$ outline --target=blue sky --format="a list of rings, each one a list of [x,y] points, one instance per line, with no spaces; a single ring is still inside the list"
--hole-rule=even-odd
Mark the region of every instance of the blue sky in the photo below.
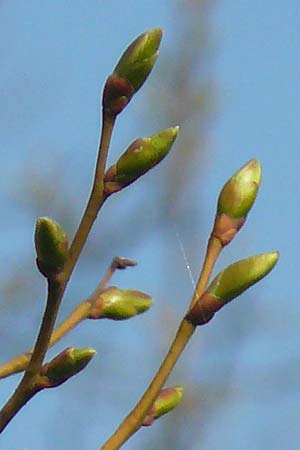
[[[230,366],[234,344],[226,334],[226,313],[202,332],[198,362],[191,361],[188,354],[180,365],[177,373],[186,375],[187,399],[193,397],[192,388],[214,379],[216,371],[228,368],[227,401],[211,410],[208,417],[201,416],[201,409],[193,406],[193,418],[181,420],[182,450],[206,450],[218,448],[234,450],[298,449],[300,436],[299,425],[299,327],[300,311],[297,284],[299,276],[298,255],[300,248],[297,232],[300,219],[299,195],[300,187],[299,119],[300,115],[300,4],[294,0],[287,3],[255,0],[251,2],[220,1],[211,6],[213,72],[217,90],[217,105],[210,131],[205,174],[193,186],[205,208],[205,216],[201,218],[201,235],[209,234],[218,192],[225,180],[239,167],[254,156],[262,162],[263,181],[259,196],[243,232],[226,251],[218,264],[219,269],[235,259],[279,248],[282,257],[273,274],[253,289],[251,311],[246,300],[228,307],[245,326],[242,345],[238,346],[234,366]],[[59,183],[67,185],[76,196],[75,210],[80,211],[87,195],[98,141],[100,88],[122,51],[133,38],[146,29],[162,25],[165,32],[160,58],[173,45],[176,16],[173,2],[103,1],[32,1],[11,0],[0,2],[0,48],[1,60],[0,83],[0,153],[3,171],[0,181],[0,199],[2,207],[2,252],[0,262],[3,277],[18,264],[20,254],[32,258],[32,234],[35,218],[15,183],[26,175],[29,164],[33,174],[47,175],[55,166]],[[89,343],[90,332],[98,347],[99,359],[90,378],[87,374],[54,392],[43,393],[26,406],[3,435],[0,448],[12,450],[90,449],[98,448],[132,405],[161,358],[174,331],[160,332],[149,340],[147,335],[152,329],[144,317],[135,321],[135,330],[128,324],[120,324],[116,341],[109,336],[116,333],[117,326],[104,324],[101,331],[84,326],[65,341],[69,346]],[[153,294],[157,305],[166,294],[175,299],[191,288],[174,230],[164,229],[138,246],[132,256],[140,261],[140,267],[116,278]],[[141,121],[140,130],[136,130],[136,120],[142,107],[143,95],[142,91],[121,120],[113,142],[115,149],[155,126]],[[136,371],[137,381],[127,379],[127,346],[138,355],[142,345],[149,345],[149,372]],[[123,448],[131,449],[144,448],[164,433],[164,422],[139,434]],[[84,395],[91,395],[87,385],[93,383],[105,395],[84,405],[93,412],[88,421],[74,412]],[[161,265],[162,252],[183,266],[176,285],[169,274],[165,281]],[[3,403],[15,385],[17,378],[4,380],[0,398]],[[109,366],[114,358],[119,358],[119,370],[102,376],[102,364]],[[88,273],[76,272],[75,289],[88,282]],[[197,195],[187,196],[191,217],[197,209]],[[9,331],[14,330],[14,322],[11,316],[1,335],[4,342]],[[193,253],[190,258],[194,275],[202,257]],[[31,336],[26,335],[29,343],[35,328],[29,320],[23,325]],[[195,235],[190,238],[202,250],[206,239]],[[43,285],[37,273],[34,279],[42,297]],[[34,303],[32,313],[35,321],[39,315],[39,307]],[[145,88],[158,81],[154,73]],[[50,214],[46,205],[40,209],[40,215]],[[116,406],[106,402],[117,395]],[[192,442],[188,441],[188,432],[193,425]],[[211,348],[209,356],[202,355],[207,345]],[[181,318],[176,309],[174,324]],[[182,236],[187,236],[189,229],[181,229]],[[83,432],[74,434],[83,422]],[[117,389],[105,384],[109,379]],[[184,365],[192,369],[187,376]],[[180,424],[180,410],[175,420]],[[171,379],[178,384],[175,373]],[[73,433],[77,440],[71,445]]]

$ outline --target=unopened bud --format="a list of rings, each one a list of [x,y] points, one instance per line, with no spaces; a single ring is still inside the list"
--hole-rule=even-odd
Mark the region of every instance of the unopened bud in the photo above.
[[[128,319],[144,312],[149,309],[152,304],[152,298],[144,293],[134,290],[119,289],[113,286],[104,290],[99,298],[93,302],[89,315],[89,319],[98,319],[105,318],[115,320],[123,320]]]
[[[250,287],[262,279],[273,269],[279,258],[279,252],[275,252],[257,255],[238,261],[226,268],[216,276],[209,286],[206,291],[187,314],[186,319],[195,325],[201,325],[208,322],[220,308],[241,294]]]
[[[165,414],[171,411],[178,405],[182,398],[184,392],[184,388],[181,384],[180,386],[171,387],[163,389],[159,394],[150,410],[144,419],[143,426],[148,426],[152,425],[153,421]]]
[[[256,198],[261,180],[261,166],[257,160],[251,160],[232,176],[223,187],[219,196],[218,202],[217,213],[213,233],[213,235],[219,238],[223,245],[228,244],[233,238],[237,232],[243,225],[246,219],[247,215],[254,203]]]
[[[63,383],[84,369],[95,355],[96,351],[92,348],[88,347],[84,348],[74,348],[71,347],[67,348],[48,363],[42,367],[42,375],[48,378],[49,382],[46,387],[52,387],[57,386]]]
[[[37,256],[37,261],[40,271],[47,277],[60,272],[63,268],[68,254],[68,240],[66,232],[63,229],[57,222],[47,217],[41,217],[36,221],[35,235],[34,237]]]
[[[132,143],[119,159],[116,164],[109,169],[105,176],[105,189],[107,193],[115,192],[127,186],[138,178],[146,173],[151,169],[161,162],[164,157],[168,154],[178,134],[179,127],[171,127],[153,135],[152,136],[138,139]]]
[[[111,76],[107,80],[104,90],[103,97],[103,108],[107,111],[114,115],[119,114],[129,102],[134,94],[139,90],[146,80],[152,69],[158,56],[158,50],[162,36],[162,30],[158,28],[144,33],[134,40],[131,44],[125,51],[121,57]]]

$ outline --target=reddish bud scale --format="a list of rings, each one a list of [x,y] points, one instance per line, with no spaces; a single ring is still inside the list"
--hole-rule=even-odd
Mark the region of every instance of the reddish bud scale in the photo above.
[[[144,426],[149,426],[157,419],[163,415],[168,413],[174,409],[178,405],[182,398],[184,392],[184,388],[182,385],[180,386],[171,387],[161,390],[149,411],[145,417],[142,424]]]
[[[91,319],[95,320],[101,318],[102,318],[102,314],[105,303],[104,299],[101,297],[100,297],[93,301],[92,305],[91,303],[91,308],[89,312],[88,318]]]
[[[134,93],[133,88],[129,82],[118,75],[114,73],[108,77],[104,89],[102,102],[103,110],[109,113],[114,116],[118,115],[126,106],[130,101]]]
[[[206,291],[201,297],[194,305],[184,318],[195,326],[199,325],[203,325],[207,323],[212,319],[215,314],[225,303],[218,299],[211,294]]]
[[[216,237],[221,243],[223,247],[230,243],[233,239],[237,233],[243,226],[247,218],[238,218],[238,219],[230,217],[225,214],[216,215],[214,226],[212,233],[212,236]]]
[[[205,292],[187,314],[185,318],[195,326],[207,323],[214,315],[214,314],[226,304],[234,299],[263,278],[273,269],[277,262],[280,254],[276,251],[268,253],[256,255],[236,262],[230,265],[218,274],[210,284]]]

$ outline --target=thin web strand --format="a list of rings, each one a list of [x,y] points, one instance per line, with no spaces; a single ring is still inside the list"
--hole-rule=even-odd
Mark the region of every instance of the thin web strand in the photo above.
[[[194,290],[195,293],[196,291],[196,284],[194,279],[189,261],[184,247],[183,242],[181,238],[178,230],[175,224],[174,223],[175,229],[175,234],[183,257],[188,274]],[[204,312],[202,311],[201,304],[200,305],[200,309],[203,319],[206,320],[206,318]]]

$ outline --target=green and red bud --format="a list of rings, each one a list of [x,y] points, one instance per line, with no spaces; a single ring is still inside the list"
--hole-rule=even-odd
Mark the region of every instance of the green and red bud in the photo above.
[[[184,392],[184,388],[181,384],[180,386],[171,387],[161,390],[153,405],[143,421],[143,426],[149,426],[157,419],[163,415],[173,410],[180,402],[182,398]]]
[[[213,233],[214,236],[220,239],[221,243],[224,245],[228,244],[245,222],[247,215],[254,203],[257,195],[261,180],[261,166],[257,160],[251,160],[233,175],[226,183],[222,189],[218,201],[217,211]]]
[[[95,355],[96,351],[92,348],[88,347],[84,348],[76,348],[68,347],[48,363],[43,366],[41,374],[49,380],[46,383],[45,387],[55,387],[63,383],[84,369]]]
[[[219,309],[232,300],[237,297],[250,287],[262,279],[273,269],[279,258],[279,252],[274,252],[257,255],[238,261],[229,266],[219,273],[210,284],[206,291],[195,304],[187,314],[186,319],[194,325],[201,325],[207,323]]]
[[[150,74],[158,56],[158,51],[162,36],[162,31],[159,27],[148,31],[142,34],[136,39],[131,44],[122,55],[113,72],[108,78],[105,85],[103,95],[103,109],[113,115],[118,115],[130,101],[132,97],[142,86]]]
[[[66,233],[60,225],[55,221],[47,217],[42,217],[37,220],[35,230],[35,234],[34,238],[37,257],[37,262],[39,269],[44,276],[49,277],[62,271],[68,254],[68,238]]]
[[[98,298],[92,303],[89,315],[89,319],[100,319],[104,318],[114,320],[125,320],[147,311],[151,306],[153,302],[151,297],[144,293],[134,290],[119,289],[113,286],[104,290]]]
[[[162,161],[169,152],[178,134],[179,127],[172,127],[161,131],[149,137],[141,138],[134,141],[123,154],[119,159],[116,164],[109,168],[105,176],[105,190],[108,195],[114,192],[116,192],[127,186],[146,173]]]

